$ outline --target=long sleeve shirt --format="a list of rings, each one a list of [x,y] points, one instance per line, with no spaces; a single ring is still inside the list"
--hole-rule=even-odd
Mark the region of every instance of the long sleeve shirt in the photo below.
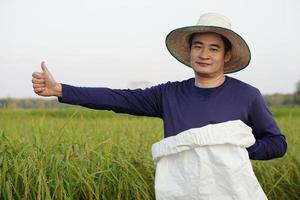
[[[195,85],[195,79],[191,78],[183,81],[169,82],[144,89],[113,89],[101,87],[77,87],[65,84],[62,84],[62,97],[57,98],[59,102],[82,106],[94,109],[107,110],[111,110],[117,113],[126,113],[134,115],[158,117],[164,120],[164,137],[173,136],[188,129],[201,127],[210,124],[214,124],[239,119],[252,128],[252,131],[256,140],[255,144],[248,148],[249,158],[257,160],[267,160],[282,156],[286,153],[287,145],[284,134],[282,134],[258,89],[252,86],[234,78],[226,76],[225,82],[220,86],[213,88],[200,88]]]

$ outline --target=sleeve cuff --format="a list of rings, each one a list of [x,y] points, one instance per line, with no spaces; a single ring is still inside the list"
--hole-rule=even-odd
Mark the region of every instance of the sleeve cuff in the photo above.
[[[62,97],[57,97],[58,101],[58,102],[63,103],[67,103],[68,85],[64,84],[61,84],[62,88]]]

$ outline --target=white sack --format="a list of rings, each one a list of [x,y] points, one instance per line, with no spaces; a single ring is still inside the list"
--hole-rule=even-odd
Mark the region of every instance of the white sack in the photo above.
[[[152,145],[152,153],[153,159],[156,164],[155,185],[155,194],[157,200],[224,200],[230,199],[243,200],[256,200],[267,199],[253,171],[252,167],[246,147],[248,147],[255,143],[255,139],[252,133],[252,129],[239,120],[235,120],[217,124],[209,125],[199,128],[190,129],[171,137],[166,138]]]

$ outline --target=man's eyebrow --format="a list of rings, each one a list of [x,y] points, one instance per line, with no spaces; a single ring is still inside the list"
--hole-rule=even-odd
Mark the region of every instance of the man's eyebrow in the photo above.
[[[199,45],[197,44],[203,45],[204,43],[200,41],[195,41],[191,44],[194,45]],[[221,48],[222,47],[218,44],[210,44],[211,47]]]
[[[217,44],[211,44],[210,46],[214,47],[221,48],[221,46]]]
[[[196,45],[198,44],[203,45],[203,42],[199,41],[195,41],[191,44]]]

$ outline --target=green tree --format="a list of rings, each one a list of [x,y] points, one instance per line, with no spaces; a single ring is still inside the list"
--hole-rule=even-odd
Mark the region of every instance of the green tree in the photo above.
[[[295,104],[296,104],[300,105],[300,82],[299,80],[296,84],[296,90],[294,96],[294,100]]]

